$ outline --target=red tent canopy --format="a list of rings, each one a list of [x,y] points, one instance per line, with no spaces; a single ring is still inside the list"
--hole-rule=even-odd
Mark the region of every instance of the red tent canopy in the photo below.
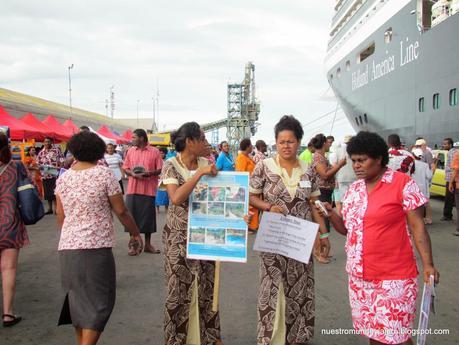
[[[79,132],[79,128],[75,125],[71,119],[72,118],[70,118],[65,121],[64,121],[62,125],[66,127],[71,129],[72,133],[75,134]]]
[[[118,136],[111,132],[111,131],[108,127],[104,125],[105,126],[101,126],[97,132],[98,133],[110,139],[116,140],[117,145],[118,144],[125,143],[128,141],[123,137]]]
[[[71,130],[67,127],[66,127],[59,123],[53,115],[48,115],[42,122],[46,125],[55,133],[60,136],[65,138],[65,140],[69,139],[73,134]]]
[[[15,140],[34,139],[44,134],[40,132],[40,131],[16,118],[7,113],[5,109],[0,105],[0,125],[8,126],[10,130],[11,139]]]
[[[50,137],[54,138],[59,141],[65,140],[66,138],[58,135],[50,128],[46,125],[40,121],[31,113],[28,113],[22,117],[21,120],[25,124],[33,127],[40,131],[43,134],[39,137],[35,138],[36,140],[43,141],[46,137]]]
[[[132,134],[133,134],[132,130],[129,129],[125,131],[122,135],[123,138],[130,142],[132,139]]]

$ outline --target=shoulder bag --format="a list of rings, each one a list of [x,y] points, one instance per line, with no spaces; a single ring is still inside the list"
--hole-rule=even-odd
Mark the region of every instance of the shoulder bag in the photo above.
[[[32,183],[28,176],[26,169],[22,163],[23,162],[15,162],[17,169],[17,199],[18,206],[22,220],[27,225],[31,225],[37,223],[42,217],[43,219],[45,213],[42,201],[39,196],[38,192],[36,188]]]

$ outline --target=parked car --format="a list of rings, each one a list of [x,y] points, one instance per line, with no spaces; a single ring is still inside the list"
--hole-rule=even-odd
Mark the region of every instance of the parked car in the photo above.
[[[430,194],[444,197],[446,193],[446,189],[445,184],[446,184],[445,175],[445,167],[447,163],[448,165],[447,159],[448,155],[448,151],[444,150],[433,150],[433,154],[436,159],[437,167],[433,176],[430,189]]]

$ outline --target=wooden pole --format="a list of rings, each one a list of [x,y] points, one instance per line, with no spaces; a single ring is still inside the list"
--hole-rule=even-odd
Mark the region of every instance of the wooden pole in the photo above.
[[[213,312],[217,312],[219,308],[219,295],[220,275],[221,262],[216,260],[215,264],[215,273],[214,284],[213,299],[212,310]]]

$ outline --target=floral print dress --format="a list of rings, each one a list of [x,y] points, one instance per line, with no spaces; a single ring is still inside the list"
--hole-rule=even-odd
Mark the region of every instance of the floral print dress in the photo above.
[[[343,220],[348,231],[345,248],[347,255],[346,271],[349,275],[349,298],[352,311],[353,327],[362,335],[386,344],[398,344],[407,341],[411,336],[410,332],[415,318],[417,292],[418,292],[416,264],[410,236],[405,217],[394,217],[390,216],[391,209],[399,212],[406,213],[419,207],[426,203],[427,199],[423,196],[415,182],[405,174],[387,169],[377,186],[368,194],[364,180],[358,180],[351,185],[343,199]],[[383,267],[380,278],[373,268],[376,264],[379,268],[387,264],[383,261],[390,263],[391,253],[385,250],[384,232],[395,232],[390,242],[406,241],[397,247],[405,249],[402,251],[396,250],[399,263],[394,264],[400,268],[403,274],[389,266]],[[367,224],[372,223],[369,210],[372,206],[368,200],[379,204],[374,208],[379,209],[378,223],[387,229],[380,234],[378,243],[367,243],[375,237],[370,234],[375,231]],[[390,223],[386,226],[382,223],[394,221],[399,223],[398,228]],[[375,252],[379,257],[376,263],[370,254]],[[389,195],[398,200],[399,203],[391,201]],[[391,279],[381,278],[389,275],[393,275]],[[368,250],[368,248],[381,248],[374,250]]]
[[[313,336],[315,311],[313,266],[312,258],[308,265],[281,255],[269,253],[260,253],[260,287],[258,301],[257,345],[275,345],[289,343],[303,344],[309,341]],[[263,160],[257,164],[250,180],[250,193],[262,195],[263,199],[271,204],[280,206],[287,214],[312,221],[310,198],[320,195],[314,172],[310,169],[306,163],[299,161],[300,167],[293,169],[292,176],[288,175],[286,170],[280,167],[277,157]]]
[[[212,310],[215,268],[215,262],[209,261],[186,259],[187,237],[187,227],[189,202],[187,200],[179,205],[171,204],[168,210],[166,224],[163,233],[163,239],[165,258],[166,297],[164,327],[166,345],[213,345],[216,341],[221,339],[219,313]],[[191,177],[191,173],[179,163],[176,156],[165,161],[160,178],[160,188],[164,189],[166,185],[171,184],[181,186]],[[199,157],[198,167],[209,165],[208,160]]]

